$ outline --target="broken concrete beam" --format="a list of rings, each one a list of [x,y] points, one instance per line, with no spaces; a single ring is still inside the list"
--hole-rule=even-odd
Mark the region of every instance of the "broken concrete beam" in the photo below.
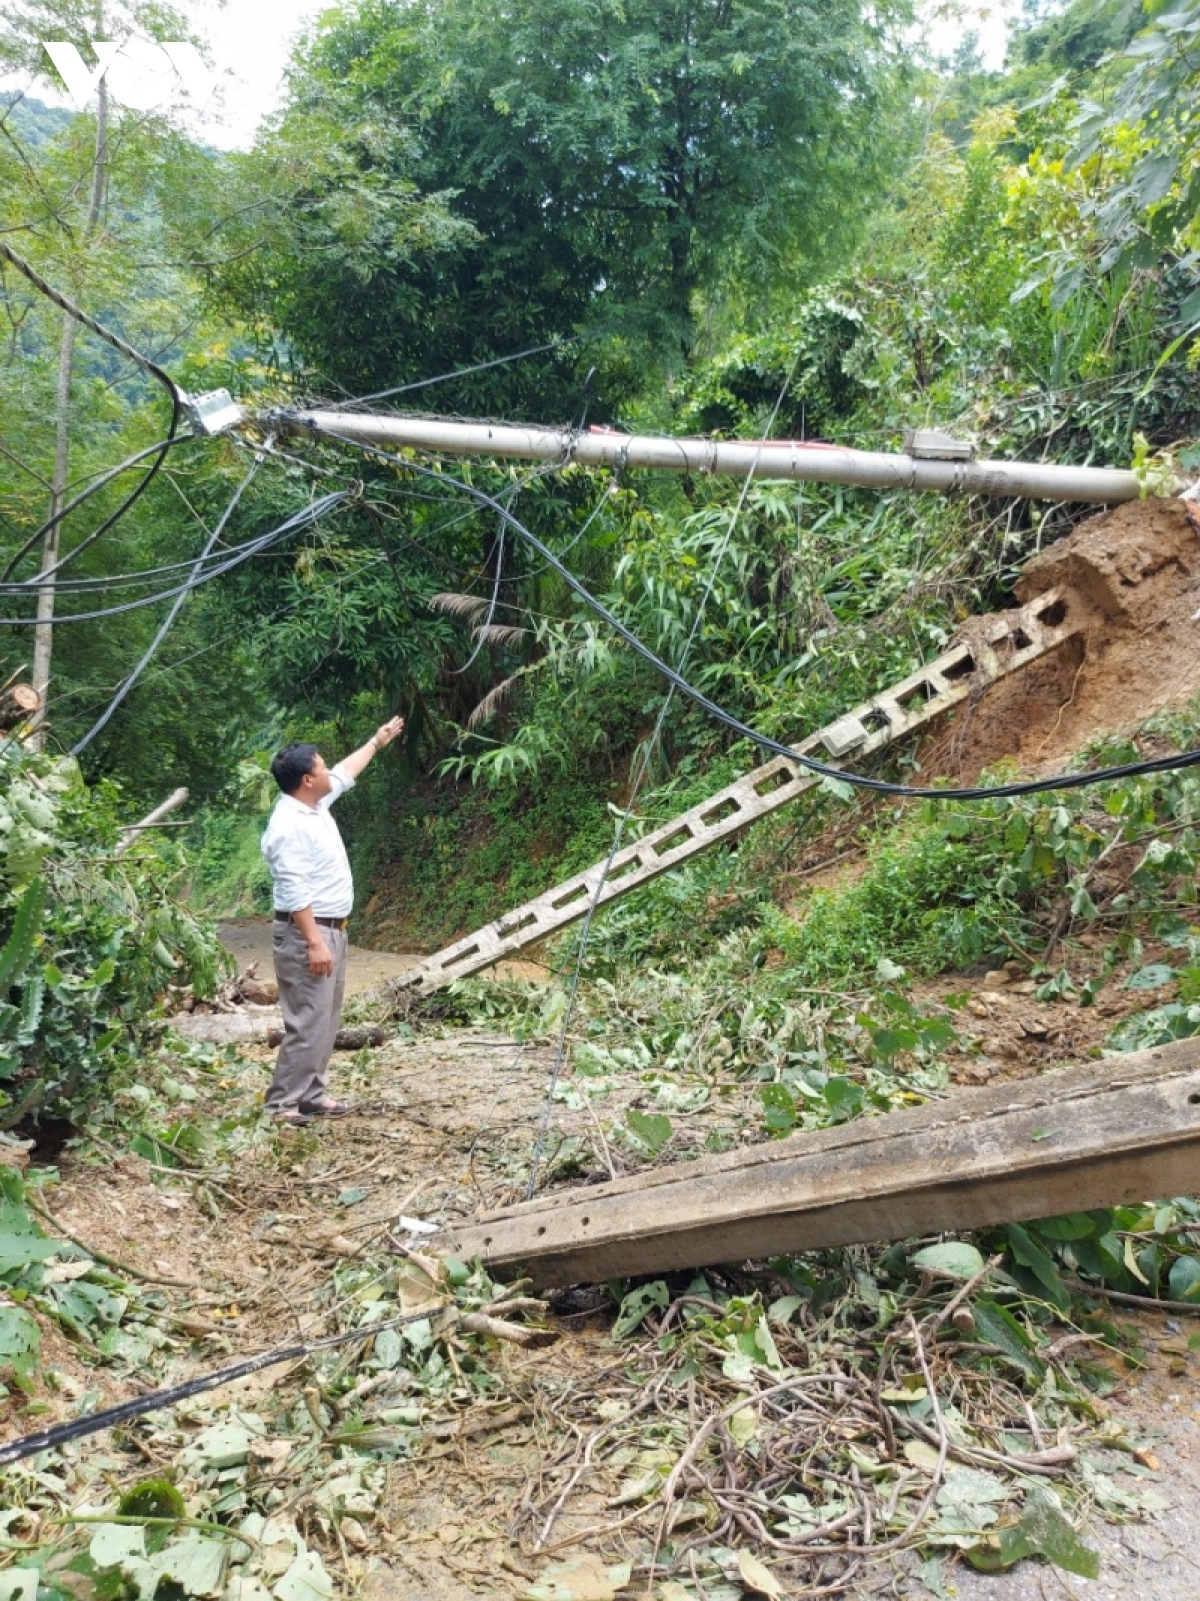
[[[714,846],[726,842],[817,786],[822,780],[785,758],[776,757],[605,859],[426,958],[390,982],[391,997],[429,993],[451,982],[478,972],[584,917],[590,906],[604,906]],[[975,642],[959,641],[940,657],[795,746],[799,754],[819,756],[821,747],[837,759],[862,759],[923,728],[994,681],[1021,670],[1052,651],[1086,625],[1087,614],[1058,589],[1050,589],[1018,610],[988,619]]]
[[[560,1191],[450,1229],[447,1247],[468,1258],[480,1257],[493,1272],[522,1271],[539,1287],[592,1282],[842,1245],[982,1227],[1200,1191],[1200,1041],[1185,1042],[961,1094],[935,1103],[644,1173],[604,1185]]]

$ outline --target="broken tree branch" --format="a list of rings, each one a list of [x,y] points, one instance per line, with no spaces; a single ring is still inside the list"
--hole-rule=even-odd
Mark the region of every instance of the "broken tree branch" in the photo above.
[[[189,798],[189,789],[180,786],[167,799],[138,822],[125,830],[114,851],[114,856],[120,856],[126,853],[138,839],[140,833],[155,826],[172,811],[182,805]]]

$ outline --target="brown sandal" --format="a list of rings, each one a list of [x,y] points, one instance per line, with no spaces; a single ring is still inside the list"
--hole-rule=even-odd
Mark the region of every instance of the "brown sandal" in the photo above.
[[[317,1118],[339,1118],[350,1114],[352,1109],[348,1104],[329,1099],[324,1101],[300,1106],[299,1111],[305,1122]]]

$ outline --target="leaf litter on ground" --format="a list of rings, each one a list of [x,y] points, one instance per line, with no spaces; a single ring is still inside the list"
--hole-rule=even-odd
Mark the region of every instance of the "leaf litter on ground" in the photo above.
[[[1094,1502],[1118,1518],[1154,1510],[1154,1491],[1129,1470],[1070,1356],[1092,1350],[1095,1334],[1064,1351],[1053,1319],[1067,1318],[968,1242],[926,1241],[906,1253],[855,1248],[757,1264],[746,1270],[620,1285],[610,1305],[592,1304],[588,1326],[610,1331],[604,1360],[593,1341],[557,1362],[514,1370],[503,1347],[436,1314],[404,1330],[372,1328],[432,1289],[409,1259],[390,1255],[377,1229],[358,1256],[304,1261],[298,1282],[321,1328],[361,1329],[362,1343],[312,1359],[245,1399],[196,1400],[136,1422],[123,1436],[53,1453],[12,1471],[5,1486],[21,1516],[0,1534],[4,1581],[72,1593],[88,1578],[97,1527],[55,1523],[85,1513],[103,1519],[153,1469],[174,1475],[192,1525],[143,1523],[141,1549],[114,1523],[104,1570],[143,1588],[166,1577],[185,1594],[210,1595],[218,1565],[226,1601],[309,1601],[355,1588],[372,1562],[387,1562],[392,1533],[379,1522],[393,1483],[471,1425],[473,1439],[486,1442],[491,1418],[530,1417],[538,1444],[523,1495],[509,1508],[511,1536],[537,1587],[600,1573],[610,1586],[623,1569],[687,1596],[772,1592],[768,1584],[850,1584],[869,1562],[941,1550],[1001,1567],[1032,1553],[1069,1566],[1091,1560],[1074,1533],[1075,1507]],[[176,1376],[204,1359],[179,1339],[177,1297],[102,1269],[71,1247],[34,1255],[19,1271],[43,1279],[42,1299],[65,1329],[75,1318],[85,1359],[113,1371]],[[272,1196],[273,1217],[283,1218],[318,1161],[315,1140],[286,1171],[245,1159],[283,1149],[233,1120],[237,1166],[214,1169],[230,1195]],[[463,1312],[539,1321],[540,1302],[491,1281],[476,1265],[456,1263],[436,1292]],[[334,1203],[358,1188],[333,1174],[323,1192]],[[83,1266],[82,1276],[53,1281],[57,1262]],[[56,1294],[81,1284],[98,1292],[77,1303]]]

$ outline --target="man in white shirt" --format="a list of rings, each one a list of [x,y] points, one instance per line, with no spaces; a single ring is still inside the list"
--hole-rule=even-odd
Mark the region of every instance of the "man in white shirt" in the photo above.
[[[392,742],[404,727],[403,719],[397,716],[381,726],[366,744],[330,769],[312,744],[290,744],[275,757],[270,768],[281,790],[262,840],[262,851],[272,875],[274,915],[273,955],[285,1032],[266,1100],[269,1113],[280,1122],[301,1127],[313,1118],[341,1116],[349,1109],[327,1093],[328,1068],[340,1019],[345,984],[346,926],[353,903],[353,882],[345,849],[330,808],[355,782],[377,752]]]

